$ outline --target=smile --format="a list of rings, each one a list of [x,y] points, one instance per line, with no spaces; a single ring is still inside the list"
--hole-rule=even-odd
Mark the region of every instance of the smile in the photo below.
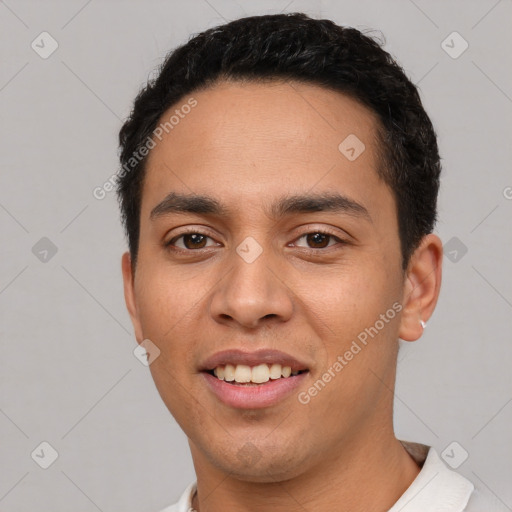
[[[268,382],[270,380],[275,380],[297,375],[307,370],[293,371],[290,366],[285,366],[275,363],[273,364],[261,364],[251,367],[249,365],[237,364],[238,365],[229,364],[222,366],[218,366],[209,372],[211,374],[217,377],[219,380],[229,382],[233,384],[244,384],[248,385],[253,384],[260,384]]]

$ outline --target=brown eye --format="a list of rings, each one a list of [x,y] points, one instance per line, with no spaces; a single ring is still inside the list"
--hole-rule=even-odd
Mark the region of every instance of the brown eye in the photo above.
[[[308,247],[312,249],[323,249],[333,245],[337,242],[343,242],[342,240],[335,236],[329,233],[319,232],[311,232],[300,237],[296,240],[306,239],[307,248]],[[303,245],[301,246],[299,247],[304,247]]]
[[[203,235],[196,233],[192,233],[194,234],[189,234],[183,235],[184,244],[187,249],[203,248],[205,245],[207,237]]]
[[[328,246],[329,239],[333,237],[330,237],[332,236],[321,233],[313,233],[315,234],[310,234],[306,235],[306,239],[309,244],[313,244],[313,248],[323,248]]]
[[[206,235],[200,233],[194,232],[190,232],[188,233],[184,233],[170,240],[165,246],[175,246],[179,249],[186,250],[191,250],[200,249],[208,247],[207,242],[211,238]]]

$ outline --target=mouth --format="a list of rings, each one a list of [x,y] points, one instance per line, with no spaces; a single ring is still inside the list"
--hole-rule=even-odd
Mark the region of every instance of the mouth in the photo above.
[[[288,398],[301,387],[306,385],[312,365],[299,360],[290,354],[274,349],[262,349],[251,352],[244,351],[239,349],[230,349],[214,354],[206,359],[198,369],[203,378],[203,382],[212,394],[221,402],[230,407],[241,409],[259,409],[273,406]]]
[[[309,371],[308,369],[292,370],[291,366],[285,366],[277,363],[271,364],[262,363],[251,367],[252,366],[241,364],[231,364],[221,365],[209,370],[204,370],[204,372],[219,380],[235,386],[258,386],[271,382],[295,377]]]

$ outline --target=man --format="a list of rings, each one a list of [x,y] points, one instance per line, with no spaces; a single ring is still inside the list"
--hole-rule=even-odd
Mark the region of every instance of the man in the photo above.
[[[446,467],[432,447],[395,438],[392,418],[398,339],[417,341],[434,310],[441,284],[442,242],[432,231],[435,225],[440,163],[435,133],[416,90],[403,71],[377,43],[356,30],[295,14],[244,18],[203,32],[169,55],[159,73],[137,96],[132,113],[120,131],[122,169],[118,179],[118,195],[130,250],[121,257],[126,301],[138,342],[147,350],[152,376],[164,402],[188,438],[197,478],[165,512],[280,511],[479,511],[481,496],[470,481]]]

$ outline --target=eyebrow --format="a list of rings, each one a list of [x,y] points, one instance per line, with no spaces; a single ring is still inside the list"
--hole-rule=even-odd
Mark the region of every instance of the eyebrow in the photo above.
[[[265,212],[272,218],[279,219],[294,214],[302,214],[314,212],[326,212],[343,213],[365,219],[372,223],[371,215],[364,206],[349,198],[338,193],[326,193],[316,194],[290,195],[283,196],[266,208]],[[189,213],[203,215],[212,215],[226,218],[232,214],[231,210],[216,199],[205,195],[185,194],[171,192],[157,205],[153,208],[150,214],[150,220],[154,220],[163,216],[174,213]]]

